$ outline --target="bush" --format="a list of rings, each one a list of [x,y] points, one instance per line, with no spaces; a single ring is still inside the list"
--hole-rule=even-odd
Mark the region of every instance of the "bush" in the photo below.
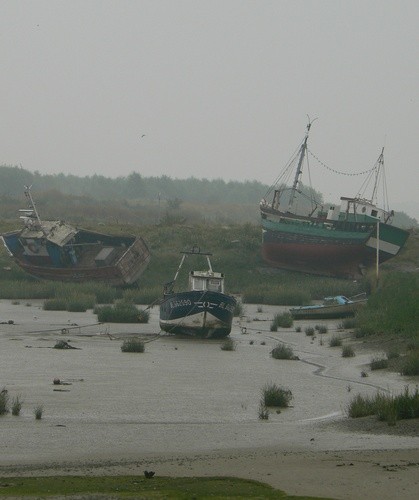
[[[298,359],[294,354],[293,350],[291,347],[287,346],[284,344],[278,344],[271,352],[271,356],[275,359],[282,359],[293,360]]]
[[[350,317],[342,320],[343,321],[339,323],[338,328],[341,329],[352,329],[356,327],[356,318],[354,317]]]
[[[307,327],[306,326],[305,331],[306,336],[314,336],[315,331],[313,327]]]
[[[125,339],[122,344],[121,347],[121,351],[124,352],[130,352],[143,353],[145,350],[145,346],[144,342],[139,339],[133,338],[129,339]]]
[[[267,407],[288,407],[293,397],[291,390],[288,389],[273,383],[268,383],[263,387],[262,392],[262,400],[263,404]]]
[[[342,346],[342,341],[339,337],[334,335],[334,337],[333,335],[329,341],[329,346],[332,347],[338,347]]]
[[[342,357],[353,357],[355,356],[355,352],[351,345],[347,345],[342,348]]]

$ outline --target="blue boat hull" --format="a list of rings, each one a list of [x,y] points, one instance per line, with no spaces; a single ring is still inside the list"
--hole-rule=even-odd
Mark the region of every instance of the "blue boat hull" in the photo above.
[[[232,323],[236,301],[234,297],[219,292],[207,291],[187,291],[165,295],[160,307],[160,328],[168,333],[192,336],[202,338],[222,338],[228,336],[231,331]]]

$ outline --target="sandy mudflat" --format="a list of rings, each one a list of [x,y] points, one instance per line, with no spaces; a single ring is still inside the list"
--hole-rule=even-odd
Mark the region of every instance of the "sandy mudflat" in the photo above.
[[[29,474],[142,474],[144,469],[154,469],[158,475],[193,476],[229,475],[260,480],[292,494],[326,496],[339,499],[414,499],[419,491],[419,421],[403,422],[392,428],[373,419],[347,420],[344,410],[355,393],[372,394],[379,390],[400,393],[407,384],[413,389],[419,381],[383,371],[369,372],[368,363],[378,350],[363,343],[353,344],[357,355],[353,358],[342,358],[340,348],[328,348],[329,336],[336,334],[349,341],[347,333],[337,331],[337,321],[321,321],[329,327],[328,333],[313,339],[305,335],[304,328],[310,321],[300,322],[304,331],[297,333],[293,329],[269,332],[270,319],[282,308],[263,306],[263,312],[257,312],[256,306],[246,306],[247,317],[235,323],[232,336],[237,342],[236,352],[221,351],[219,341],[197,341],[159,335],[158,310],[154,308],[148,325],[96,325],[96,317],[91,313],[46,312],[34,300],[15,305],[3,300],[0,304],[0,320],[15,324],[0,324],[0,387],[6,387],[11,398],[17,395],[23,400],[22,414],[17,418],[9,414],[0,418],[0,475]],[[291,389],[294,397],[292,407],[278,413],[272,411],[267,421],[258,420],[258,409],[262,386],[272,381]],[[147,342],[145,354],[128,354],[120,352],[121,339],[131,334],[141,335]],[[273,360],[269,352],[280,341],[292,347],[300,361]],[[56,340],[66,339],[76,350],[52,350]],[[45,408],[41,421],[34,420],[33,409],[40,404]],[[54,377],[60,378],[62,385],[53,385]],[[368,372],[368,378],[360,377],[363,370]]]

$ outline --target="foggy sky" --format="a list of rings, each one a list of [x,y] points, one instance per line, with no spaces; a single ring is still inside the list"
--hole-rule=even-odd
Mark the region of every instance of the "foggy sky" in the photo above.
[[[85,175],[125,176],[134,171],[144,176],[160,176],[257,180],[270,185],[303,138],[308,117],[317,118],[311,130],[309,147],[327,166],[345,172],[359,172],[371,167],[385,145],[385,161],[390,205],[419,219],[418,187],[419,81],[419,3],[415,0],[350,0],[277,0],[0,0],[0,103],[0,164],[20,165],[31,171]],[[334,176],[311,161],[312,185],[331,202],[357,193],[363,178],[355,176]]]

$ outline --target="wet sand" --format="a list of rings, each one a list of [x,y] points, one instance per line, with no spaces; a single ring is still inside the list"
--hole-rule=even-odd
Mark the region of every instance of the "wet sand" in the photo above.
[[[344,410],[354,394],[374,394],[378,389],[399,394],[408,383],[413,389],[418,382],[384,371],[369,372],[368,363],[378,350],[362,342],[354,342],[355,358],[341,358],[341,349],[328,347],[329,338],[335,334],[352,343],[348,333],[337,331],[338,320],[320,321],[328,326],[328,333],[313,339],[305,335],[304,328],[315,323],[301,320],[302,332],[295,332],[294,328],[269,332],[272,315],[286,308],[263,306],[261,313],[252,305],[246,305],[246,317],[236,321],[231,335],[238,344],[234,352],[220,350],[221,341],[200,341],[159,335],[157,308],[152,309],[150,321],[147,325],[98,325],[94,314],[43,311],[39,301],[22,301],[18,306],[4,300],[0,302],[0,320],[15,324],[0,324],[0,387],[6,387],[11,398],[19,396],[23,402],[21,416],[4,415],[0,420],[0,442],[3,452],[0,457],[0,476],[19,474],[142,474],[144,469],[152,469],[159,475],[185,476],[220,475],[244,477],[266,482],[291,494],[325,496],[344,499],[373,498],[416,498],[419,480],[419,425],[417,420],[390,427],[372,419],[348,420]],[[291,388],[294,398],[291,407],[278,413],[272,410],[267,421],[257,418],[262,388],[268,381]],[[121,353],[122,339],[130,335],[141,335],[147,343],[144,354]],[[273,360],[269,353],[281,341],[292,347],[300,361]],[[60,350],[52,348],[57,340],[65,340],[78,349]],[[36,405],[44,405],[43,419],[35,420],[33,410]],[[54,378],[60,378],[62,385],[53,385]],[[368,372],[368,378],[360,377],[363,370]]]

